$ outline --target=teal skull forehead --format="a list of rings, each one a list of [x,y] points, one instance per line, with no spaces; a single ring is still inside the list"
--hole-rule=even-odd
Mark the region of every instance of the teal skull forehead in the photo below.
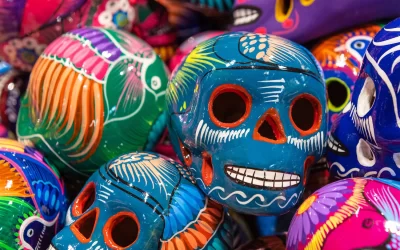
[[[198,89],[197,85],[208,72],[215,70],[242,68],[249,68],[269,70],[280,70],[284,71],[302,73],[316,78],[319,82],[323,83],[323,74],[317,62],[310,52],[302,46],[283,38],[271,35],[267,35],[243,32],[235,32],[224,34],[208,40],[198,45],[182,62],[176,69],[171,76],[167,91],[167,97],[169,108],[175,113],[181,113],[185,111]]]

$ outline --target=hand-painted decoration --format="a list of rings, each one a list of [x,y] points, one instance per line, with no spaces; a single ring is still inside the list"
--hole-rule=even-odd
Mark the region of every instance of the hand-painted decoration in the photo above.
[[[398,142],[400,135],[400,121],[398,109],[398,103],[400,80],[400,70],[399,65],[400,59],[400,19],[396,19],[379,31],[366,51],[361,71],[355,85],[351,100],[344,109],[343,113],[333,125],[330,137],[328,141],[328,158],[331,176],[335,178],[358,177],[378,177],[399,180],[400,172],[400,149]]]
[[[381,27],[377,25],[370,25],[363,27],[354,29],[350,31],[330,37],[315,46],[312,52],[322,67],[326,81],[328,96],[329,120],[328,129],[330,129],[332,123],[343,109],[350,101],[351,94],[354,88],[354,84],[360,71],[362,60],[369,44]]]
[[[0,76],[0,123],[8,130],[14,134],[16,130],[16,126],[18,114],[20,106],[20,100],[24,94],[26,90],[29,80],[29,74],[11,69],[6,73]]]
[[[47,164],[39,152],[31,148],[25,146],[16,141],[8,139],[0,139],[0,217],[1,221],[0,234],[0,248],[8,250],[15,249],[45,250],[49,247],[51,240],[64,224],[66,212],[68,207],[66,201],[63,184],[57,172]]]
[[[287,38],[294,41],[304,43],[320,37],[334,33],[344,29],[382,19],[397,18],[400,12],[400,6],[397,0],[388,0],[384,2],[377,0],[353,1],[339,0],[341,1],[317,0],[275,0],[271,1],[259,0],[241,0],[235,2],[233,13],[234,19],[232,29],[234,31],[247,31],[272,34]],[[353,13],[350,15],[342,14],[350,12]]]
[[[220,35],[224,33],[223,31],[207,31],[195,35],[189,38],[179,46],[179,47],[176,51],[174,56],[171,59],[169,63],[169,67],[172,72],[183,60],[198,44],[216,36]]]
[[[312,54],[301,46],[282,38],[258,34],[237,32],[211,38],[197,46],[174,72],[167,89],[167,98],[170,118],[168,126],[172,143],[182,162],[192,171],[197,183],[210,198],[237,211],[256,214],[278,214],[285,213],[297,203],[302,194],[310,166],[322,156],[326,142],[326,105],[325,86],[321,70]]]
[[[164,61],[168,61],[174,54],[175,50],[176,36],[176,31],[172,27],[168,19],[169,17],[168,13],[166,8],[158,2],[153,0],[135,0],[135,8],[137,11],[137,15],[138,15],[134,24],[132,27],[132,32],[144,40],[153,47],[156,52]]]
[[[69,208],[67,216],[67,225],[53,240],[51,249],[148,249],[161,249],[165,250],[180,249],[205,249],[209,250],[222,249],[235,249],[234,243],[238,230],[222,206],[208,199],[196,186],[188,170],[172,160],[153,153],[131,153],[120,156],[104,165],[90,177],[82,191]]]
[[[48,46],[36,64],[31,76],[26,96],[22,101],[17,127],[18,138],[23,142],[33,144],[39,149],[64,173],[74,174],[79,173],[86,175],[95,171],[100,165],[117,156],[133,150],[152,149],[164,131],[166,120],[165,109],[165,91],[168,79],[167,68],[151,47],[138,38],[121,31],[97,28],[82,28],[65,34]]]
[[[400,206],[399,202],[400,196],[400,185],[396,182],[389,180],[370,178],[353,178],[351,179],[341,180],[330,184],[317,191],[311,196],[300,206],[292,220],[288,235],[287,245],[287,249],[298,249],[331,250],[342,249],[346,250],[355,249],[400,249]]]

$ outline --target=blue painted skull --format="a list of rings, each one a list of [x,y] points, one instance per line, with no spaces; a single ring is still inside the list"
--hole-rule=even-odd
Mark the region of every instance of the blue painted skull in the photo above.
[[[399,144],[400,136],[400,126],[399,105],[398,101],[400,85],[400,19],[396,19],[378,32],[366,52],[360,74],[356,82],[352,98],[333,127],[332,134],[328,142],[329,148],[328,159],[332,176],[340,178],[364,176],[388,178],[398,180],[400,173],[400,148]]]
[[[168,124],[172,143],[183,163],[192,171],[197,183],[210,198],[237,211],[253,214],[278,214],[285,213],[296,204],[303,191],[310,165],[321,157],[324,150],[327,125],[326,120],[327,110],[325,86],[321,70],[311,53],[299,45],[279,37],[249,33],[237,32],[222,35],[203,42],[190,53],[173,74],[167,92],[170,119]]]
[[[67,225],[53,240],[51,249],[142,249],[161,249],[165,250],[180,249],[234,249],[233,243],[236,229],[232,227],[231,220],[221,205],[209,200],[194,184],[189,172],[173,161],[153,153],[129,153],[121,156],[107,163],[91,176],[78,196],[72,204],[67,213]]]

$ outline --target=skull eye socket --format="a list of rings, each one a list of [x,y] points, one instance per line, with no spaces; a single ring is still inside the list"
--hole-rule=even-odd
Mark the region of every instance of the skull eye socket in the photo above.
[[[76,217],[81,215],[87,211],[94,202],[95,198],[95,184],[91,181],[81,192],[75,200],[73,204],[72,211],[72,215]]]
[[[371,167],[375,165],[376,161],[374,153],[371,148],[370,146],[365,140],[361,139],[360,139],[356,147],[356,149],[357,159],[360,164],[365,167]]]
[[[364,85],[361,91],[357,101],[357,113],[359,117],[364,117],[371,109],[375,101],[376,97],[376,90],[375,85],[373,81],[370,77],[367,77],[366,81],[365,79]]]
[[[343,110],[343,109],[349,101],[350,99],[350,89],[346,84],[345,82],[338,78],[333,77],[328,79],[327,78],[326,85],[327,83],[328,100],[328,104],[329,110],[333,111],[334,112],[339,112]]]
[[[251,107],[251,97],[247,91],[243,87],[233,84],[225,84],[216,88],[211,95],[209,105],[209,111],[210,117],[214,124],[220,127],[226,128],[230,128],[235,127],[241,124],[249,115]]]
[[[103,229],[103,233],[104,237],[106,243],[110,248],[115,249],[127,248],[134,244],[138,238],[140,230],[139,222],[135,214],[128,212],[120,212],[109,218],[105,225]]]
[[[313,96],[309,94],[302,94],[297,97],[292,101],[290,109],[290,119],[293,125],[298,132],[303,136],[311,134],[315,132],[320,128],[322,117],[322,108],[320,102]]]

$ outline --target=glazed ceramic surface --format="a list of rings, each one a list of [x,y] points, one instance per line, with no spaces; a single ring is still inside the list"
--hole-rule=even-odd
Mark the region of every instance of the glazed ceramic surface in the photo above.
[[[216,36],[220,35],[224,33],[223,31],[207,31],[195,35],[189,38],[179,46],[179,47],[176,51],[174,56],[170,59],[169,66],[170,70],[174,70],[182,61],[198,44]]]
[[[0,217],[1,221],[0,234],[0,248],[8,250],[15,249],[34,249],[43,250],[47,249],[50,244],[51,240],[64,224],[67,207],[63,184],[60,179],[58,173],[53,170],[45,161],[40,153],[13,140],[7,139],[0,139],[0,167],[1,171],[0,182]]]
[[[20,100],[24,94],[26,90],[29,80],[29,73],[20,72],[15,70],[9,70],[8,72],[0,76],[0,120],[1,124],[5,126],[9,130],[15,134],[18,114],[20,106]]]
[[[375,37],[366,52],[360,74],[356,82],[351,100],[344,109],[343,113],[333,125],[331,135],[328,141],[328,159],[330,166],[331,176],[338,178],[355,177],[379,177],[399,180],[400,171],[400,149],[398,142],[400,135],[400,122],[398,110],[398,94],[400,74],[399,62],[400,52],[398,47],[400,39],[400,19],[397,19],[384,27]]]
[[[345,250],[356,249],[400,249],[400,243],[399,231],[400,227],[400,209],[399,211],[400,186],[398,182],[389,180],[369,178],[354,178],[350,179],[342,180],[330,184],[317,191],[305,201],[299,208],[291,223],[288,235],[287,245],[287,249],[316,249],[332,250],[341,249]]]
[[[124,32],[98,28],[84,28],[67,33],[48,46],[36,64],[31,76],[26,97],[22,100],[17,127],[17,132],[20,140],[36,146],[42,152],[64,173],[75,174],[86,174],[94,172],[101,165],[119,155],[133,150],[152,149],[164,130],[166,119],[163,111],[165,106],[165,91],[168,79],[168,71],[161,59],[156,55],[152,48],[140,39]]]
[[[342,0],[338,1],[324,0],[276,0],[272,1],[258,0],[237,0],[234,5],[233,16],[234,20],[232,30],[237,31],[253,31],[259,33],[267,33],[284,37],[297,42],[307,42],[320,37],[326,35],[351,27],[386,18],[397,18],[400,14],[400,6],[397,0],[392,0],[382,1],[378,0],[350,1]]]
[[[234,249],[233,241],[236,229],[232,225],[229,217],[224,211],[222,206],[210,200],[195,186],[194,181],[189,172],[182,166],[169,159],[153,153],[129,153],[121,156],[107,163],[91,176],[82,191],[75,200],[68,211],[67,218],[68,225],[52,240],[52,249],[150,249]]]
[[[311,53],[301,46],[287,40],[273,36],[238,32],[223,35],[207,40],[196,47],[175,71],[168,86],[167,97],[169,112],[169,130],[172,143],[182,162],[191,169],[199,187],[212,199],[233,209],[244,213],[277,215],[286,212],[296,204],[302,193],[310,165],[323,154],[327,127],[325,86],[321,70]]]
[[[350,100],[351,94],[354,88],[354,83],[357,79],[361,66],[364,55],[370,42],[376,34],[381,28],[379,25],[372,25],[354,29],[331,37],[330,37],[315,46],[312,52],[321,66],[323,70],[327,88],[328,96],[329,120],[328,129],[330,129],[332,123],[337,117]]]

